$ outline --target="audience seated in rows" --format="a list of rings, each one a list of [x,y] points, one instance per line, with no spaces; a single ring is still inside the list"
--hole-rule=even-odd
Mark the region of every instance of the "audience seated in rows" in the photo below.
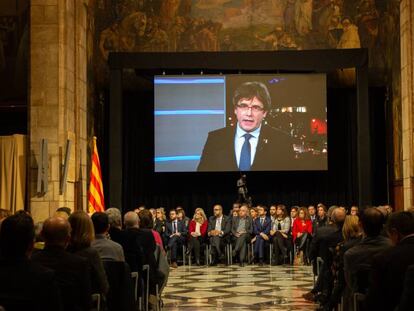
[[[293,242],[296,248],[296,254],[299,263],[303,263],[308,264],[308,254],[306,254],[312,233],[312,224],[309,217],[309,214],[306,208],[303,207],[298,210],[298,217],[294,220],[292,230],[292,234]]]
[[[273,262],[270,264],[277,265],[283,263],[287,259],[288,253],[287,253],[289,246],[289,237],[291,226],[290,219],[287,214],[286,207],[280,204],[276,206],[274,205],[270,206],[271,225],[271,229],[269,233],[273,247]]]

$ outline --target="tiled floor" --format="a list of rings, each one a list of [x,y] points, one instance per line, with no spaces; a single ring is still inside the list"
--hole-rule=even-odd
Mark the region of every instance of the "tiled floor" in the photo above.
[[[314,310],[316,305],[305,301],[301,296],[312,288],[313,282],[311,267],[301,266],[266,266],[260,267],[253,265],[242,267],[235,265],[228,267],[224,266],[214,267],[194,267],[182,266],[171,271],[168,284],[163,293],[164,310],[224,310]]]

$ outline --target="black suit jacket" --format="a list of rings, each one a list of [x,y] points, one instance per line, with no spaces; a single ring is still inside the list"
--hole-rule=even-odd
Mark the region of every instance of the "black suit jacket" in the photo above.
[[[177,230],[181,235],[181,239],[185,239],[187,234],[187,228],[185,224],[185,222],[177,220]],[[168,240],[173,233],[173,228],[172,223],[171,221],[166,223],[166,227],[165,236]]]
[[[230,218],[224,215],[222,217],[221,227],[221,231],[223,231],[223,237],[227,236],[230,233],[231,229],[231,222]],[[215,216],[211,216],[209,219],[208,226],[208,232],[215,230],[216,224],[216,218]]]
[[[69,253],[60,248],[53,248],[47,247],[43,250],[35,253],[32,257],[32,261],[37,263],[54,271],[56,276],[57,282],[60,288],[63,302],[64,310],[89,310],[91,305],[91,284],[89,267],[88,262],[85,258]]]
[[[61,294],[56,280],[55,273],[51,270],[29,260],[25,259],[0,259],[0,306],[2,306],[8,311],[35,310],[51,310],[62,310]]]
[[[155,240],[151,230],[134,228],[130,228],[125,230],[125,238],[123,246],[125,258],[126,262],[129,264],[131,271],[135,271],[142,272],[142,265],[150,265],[150,276],[154,276],[153,274],[156,270],[156,262],[154,253],[156,248]]]
[[[373,260],[371,279],[368,295],[366,301],[367,305],[365,309],[368,310],[394,310],[396,306],[398,306],[401,295],[403,291],[404,281],[407,269],[409,266],[414,264],[414,236],[402,241],[397,245],[376,255]]]
[[[276,129],[262,125],[255,156],[253,164],[251,168],[252,171],[285,170],[291,170],[294,166],[294,156],[292,140],[288,135]],[[236,159],[234,143],[236,131],[236,127],[228,127],[210,132],[206,141],[197,171],[235,171],[239,170]]]
[[[330,252],[330,248],[334,248],[337,244],[343,240],[342,233],[342,228],[339,228],[335,225],[329,225],[322,227],[317,231],[315,236],[312,239],[309,254],[309,259],[313,260],[317,258],[318,256],[322,258],[327,264],[330,264],[332,260],[332,253]]]

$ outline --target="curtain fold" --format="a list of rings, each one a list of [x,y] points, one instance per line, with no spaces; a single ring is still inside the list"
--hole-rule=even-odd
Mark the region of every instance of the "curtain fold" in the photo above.
[[[27,156],[26,151],[26,135],[15,134],[11,136],[0,136],[0,208],[9,210],[13,213],[18,210],[24,209],[25,205],[26,183],[26,160]]]

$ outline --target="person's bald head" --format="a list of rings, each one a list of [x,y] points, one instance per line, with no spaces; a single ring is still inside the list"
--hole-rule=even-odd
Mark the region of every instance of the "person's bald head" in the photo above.
[[[346,217],[346,213],[345,209],[341,208],[335,208],[332,212],[331,218],[332,222],[338,226],[338,227],[342,227]]]
[[[131,212],[127,212],[124,216],[124,224],[126,228],[138,228],[139,226],[139,218],[137,213],[135,212],[129,211]]]
[[[66,219],[59,217],[51,217],[44,222],[41,234],[45,242],[45,246],[59,246],[65,248],[70,240],[70,236],[71,228],[69,223]]]

